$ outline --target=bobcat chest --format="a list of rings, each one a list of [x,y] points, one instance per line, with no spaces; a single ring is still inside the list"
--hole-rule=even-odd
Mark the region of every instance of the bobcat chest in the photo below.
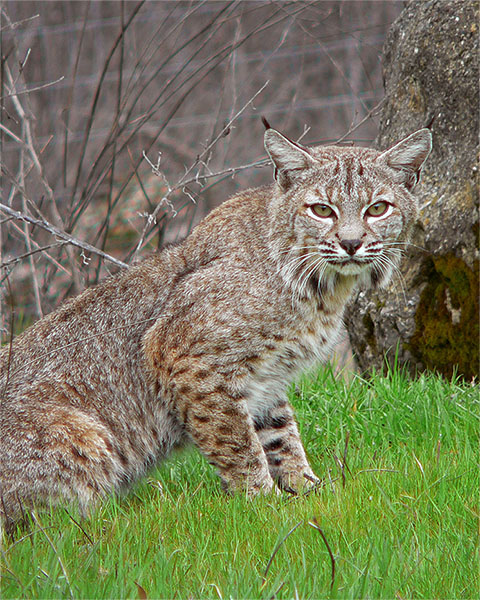
[[[318,318],[315,322],[305,323],[303,328],[279,341],[274,348],[265,352],[250,380],[248,388],[248,407],[252,416],[259,416],[273,406],[284,401],[289,385],[303,372],[328,359],[332,348],[337,338],[341,320],[326,323]]]

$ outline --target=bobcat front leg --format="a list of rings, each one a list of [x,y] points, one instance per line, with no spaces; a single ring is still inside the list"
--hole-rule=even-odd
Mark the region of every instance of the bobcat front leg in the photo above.
[[[260,417],[255,419],[255,429],[266,455],[271,475],[281,488],[290,491],[297,491],[311,487],[320,481],[315,475],[308,463],[291,407],[285,400]]]
[[[145,364],[149,370],[153,393],[183,425],[191,439],[210,463],[216,466],[223,481],[231,491],[246,491],[251,495],[272,490],[276,486],[270,474],[266,457],[255,430],[240,383],[233,368],[231,376],[224,375],[225,365],[218,364],[219,352],[211,353],[211,339],[205,330],[201,336],[192,334],[192,320],[184,321],[172,317],[159,319],[144,337]],[[217,336],[217,344],[221,343]]]
[[[248,412],[246,401],[241,394],[230,389],[226,382],[209,385],[208,379],[195,381],[195,388],[191,386],[192,378],[182,381],[182,377],[175,378],[176,402],[178,414],[192,440],[211,464],[217,467],[220,477],[231,491],[246,491],[250,495],[272,491],[275,485],[270,473],[266,457],[254,428],[254,424]]]

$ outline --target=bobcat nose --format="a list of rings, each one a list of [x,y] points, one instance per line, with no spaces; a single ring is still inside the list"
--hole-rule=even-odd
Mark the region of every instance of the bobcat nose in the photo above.
[[[345,240],[340,240],[339,245],[351,256],[353,256],[360,247],[362,245],[362,241],[358,239],[347,239]]]

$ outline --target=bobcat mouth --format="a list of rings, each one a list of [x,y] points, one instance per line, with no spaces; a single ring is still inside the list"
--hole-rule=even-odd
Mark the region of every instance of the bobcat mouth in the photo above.
[[[353,257],[347,257],[349,258],[345,258],[337,260],[331,260],[328,262],[335,264],[363,264],[365,263],[365,259],[360,259]]]
[[[335,260],[329,260],[329,265],[336,271],[340,273],[345,274],[351,275],[359,273],[372,266],[373,261],[370,259],[360,259],[353,257],[343,259]]]

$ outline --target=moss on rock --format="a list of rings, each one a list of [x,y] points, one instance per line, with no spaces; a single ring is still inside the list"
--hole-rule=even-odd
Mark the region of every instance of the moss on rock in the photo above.
[[[415,331],[408,344],[408,349],[425,367],[434,369],[449,377],[456,371],[468,379],[479,375],[479,317],[478,282],[479,266],[476,260],[473,270],[461,259],[452,254],[429,257],[425,264],[428,282],[421,295],[415,316]]]

